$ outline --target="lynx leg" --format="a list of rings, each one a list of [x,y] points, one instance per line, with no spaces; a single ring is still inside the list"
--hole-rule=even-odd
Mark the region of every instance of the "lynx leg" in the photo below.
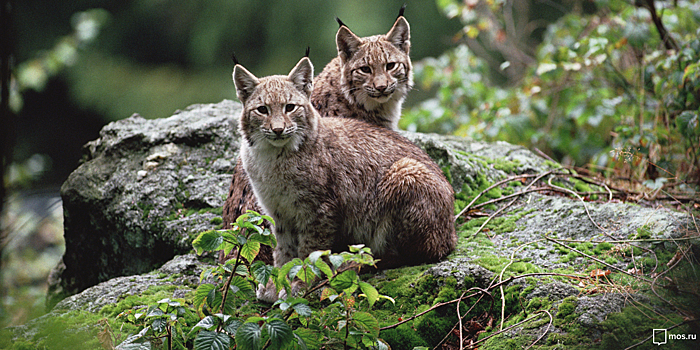
[[[239,216],[243,214],[248,210],[252,210],[262,214],[264,214],[255,197],[247,175],[243,168],[240,155],[234,167],[233,176],[228,196],[223,206],[223,211],[222,220],[224,229],[229,229]],[[273,265],[273,249],[263,244],[257,258],[267,264]],[[224,256],[222,250],[219,257],[219,262],[222,263],[234,257],[237,252],[231,252],[228,256]],[[263,222],[264,227],[270,228],[268,222]]]

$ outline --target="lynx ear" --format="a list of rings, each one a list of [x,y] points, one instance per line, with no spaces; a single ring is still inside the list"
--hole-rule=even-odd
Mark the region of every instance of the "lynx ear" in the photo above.
[[[403,51],[408,55],[410,48],[410,27],[407,20],[403,16],[399,16],[390,31],[386,34],[387,40],[395,46]]]
[[[357,50],[362,43],[360,38],[350,31],[348,27],[343,25],[339,29],[336,36],[336,42],[337,46],[338,54],[341,59],[343,63],[350,59]]]
[[[294,84],[296,88],[303,92],[308,96],[309,98],[312,92],[313,80],[313,65],[308,57],[303,57],[292,70],[288,75],[288,79]]]
[[[240,101],[245,104],[246,100],[251,96],[256,87],[259,83],[258,79],[241,65],[237,64],[234,68],[232,76],[233,80],[236,90],[237,96]]]

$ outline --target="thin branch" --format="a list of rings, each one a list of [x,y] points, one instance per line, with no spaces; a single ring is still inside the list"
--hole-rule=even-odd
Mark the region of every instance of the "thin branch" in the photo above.
[[[550,319],[546,329],[544,331],[535,341],[526,348],[523,350],[527,350],[529,349],[542,339],[548,332],[553,322],[553,318],[550,312],[546,310],[540,310],[546,313],[549,317]]]
[[[485,221],[474,234],[478,234],[486,225],[493,218],[509,207],[517,201],[517,198],[515,198],[504,206],[500,208],[495,212],[491,215]],[[536,176],[534,180],[527,185],[521,192],[526,191],[534,184],[543,177],[549,175],[555,171],[551,170],[540,174]]]
[[[492,295],[486,290],[477,287],[473,287],[466,291],[468,292],[470,290],[477,290],[482,292],[478,299],[472,305],[467,311],[453,327],[446,334],[443,338],[432,350],[437,350],[448,338],[451,334],[457,327],[461,325],[461,320],[465,318],[481,300],[486,294],[491,300],[490,308],[488,314],[490,314],[492,310],[495,301]]]
[[[617,267],[613,265],[609,264],[602,260],[587,254],[579,250],[569,246],[561,242],[556,239],[552,238],[545,234],[544,237],[548,240],[565,248],[575,252],[595,261],[604,265],[610,268],[637,279],[640,279],[650,283],[653,281],[644,277],[632,274]]]
[[[530,317],[506,328],[498,331],[492,334],[469,345],[469,348],[473,349],[476,345],[485,341],[496,335],[500,334],[511,329],[531,320],[535,318],[537,314],[544,313],[550,314],[549,315],[551,319],[551,315],[548,311],[544,310],[541,310],[536,312]]]
[[[540,176],[536,174],[525,174],[523,175],[519,175],[506,178],[493,184],[484,190],[477,194],[473,200],[455,216],[455,221],[462,215],[469,210],[474,203],[484,194],[496,187],[502,184],[524,178],[535,177]],[[544,174],[553,172],[554,171],[549,171]]]
[[[463,350],[463,332],[462,317],[460,313],[460,305],[462,298],[466,292],[467,291],[463,292],[457,303],[457,305],[456,309],[458,318],[459,328],[459,341],[460,347],[459,345],[460,350]]]

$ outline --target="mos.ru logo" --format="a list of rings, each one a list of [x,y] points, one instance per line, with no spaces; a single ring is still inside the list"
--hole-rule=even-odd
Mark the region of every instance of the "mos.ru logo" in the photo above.
[[[653,344],[657,345],[666,344],[667,340],[667,330],[665,329],[653,329],[653,340],[652,338]]]

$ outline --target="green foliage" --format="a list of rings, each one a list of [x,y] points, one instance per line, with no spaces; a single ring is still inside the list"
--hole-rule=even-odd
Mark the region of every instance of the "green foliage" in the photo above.
[[[626,177],[642,181],[651,189],[660,188],[670,178],[700,183],[700,76],[699,5],[693,2],[656,2],[657,10],[679,49],[667,49],[651,19],[649,10],[621,0],[600,0],[569,13],[547,26],[536,49],[523,49],[522,55],[532,60],[528,68],[508,59],[508,52],[502,51],[501,61],[476,57],[470,47],[489,38],[497,38],[491,47],[498,47],[511,9],[502,1],[490,2],[486,10],[494,16],[478,15],[485,7],[473,7],[467,2],[442,0],[437,3],[449,17],[458,17],[464,23],[460,44],[440,57],[424,59],[414,65],[417,85],[421,90],[437,91],[434,96],[407,112],[401,122],[402,127],[416,131],[452,133],[480,140],[501,140],[538,148],[560,160],[597,169],[604,168]],[[494,75],[518,75],[509,88],[493,86]],[[683,185],[678,190],[693,194],[693,188]],[[513,73],[517,68],[525,72],[520,75]],[[494,71],[494,64],[501,68]]]
[[[235,258],[203,271],[200,276],[200,283],[190,301],[163,299],[151,305],[122,312],[118,317],[138,326],[140,331],[129,338],[129,343],[136,347],[151,344],[167,344],[168,348],[191,348],[202,350],[235,348],[245,350],[270,349],[301,349],[342,346],[347,349],[388,348],[379,337],[379,321],[368,311],[381,299],[394,302],[393,298],[380,294],[374,286],[361,280],[357,272],[360,267],[375,264],[370,249],[361,245],[349,246],[349,251],[331,255],[330,251],[316,251],[304,260],[295,259],[280,267],[273,267],[256,260],[262,245],[274,247],[277,242],[269,229],[261,227],[265,220],[273,223],[272,218],[250,211],[238,217],[230,230],[208,231],[200,233],[193,241],[193,247],[198,254],[222,250],[227,256],[233,252]],[[278,288],[285,290],[287,296],[280,299],[271,306],[257,301],[254,292],[256,285],[268,285],[269,280]],[[293,295],[292,286],[302,282],[313,287],[302,295]],[[322,288],[320,300],[311,299],[317,295],[311,291]],[[321,308],[312,309],[312,301]]]

